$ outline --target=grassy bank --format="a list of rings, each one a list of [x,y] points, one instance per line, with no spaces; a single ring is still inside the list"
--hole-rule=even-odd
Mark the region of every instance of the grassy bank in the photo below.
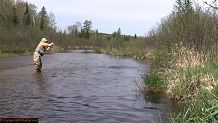
[[[218,122],[218,85],[217,87],[218,81],[218,62],[214,60],[214,61],[208,60],[209,56],[203,56],[198,52],[191,49],[186,48],[181,45],[176,45],[174,49],[171,53],[167,54],[163,52],[157,51],[153,53],[154,58],[151,63],[152,71],[144,77],[144,81],[146,86],[146,89],[150,89],[152,91],[165,91],[173,99],[177,100],[180,105],[181,105],[183,110],[178,114],[172,114],[171,121],[176,123],[203,122]]]
[[[0,53],[0,58],[10,57],[14,57],[18,55],[11,53]]]
[[[173,115],[171,119],[171,122],[176,123],[217,123],[218,121],[218,101],[217,103],[218,97],[218,88],[216,87],[210,91],[201,89],[196,95],[195,100],[187,102],[185,103],[187,104],[183,104],[183,110],[178,114]]]

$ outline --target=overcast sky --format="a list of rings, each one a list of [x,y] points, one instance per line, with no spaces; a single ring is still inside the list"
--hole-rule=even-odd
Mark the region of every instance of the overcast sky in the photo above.
[[[30,3],[35,4],[39,12],[44,5],[48,13],[51,12],[55,15],[56,19],[57,26],[64,30],[68,26],[73,25],[78,21],[82,23],[89,19],[92,23],[92,29],[94,30],[98,29],[99,32],[112,33],[116,31],[120,28],[122,34],[144,36],[152,28],[158,23],[162,21],[160,19],[170,14],[173,9],[174,4],[176,0],[25,0]]]

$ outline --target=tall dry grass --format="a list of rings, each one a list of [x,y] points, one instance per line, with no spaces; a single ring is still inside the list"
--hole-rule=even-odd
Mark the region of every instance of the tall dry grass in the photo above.
[[[180,44],[181,45],[176,45],[175,50],[170,54],[172,59],[167,63],[169,67],[165,68],[162,68],[161,73],[163,77],[164,75],[167,85],[167,90],[166,92],[176,99],[183,100],[192,99],[197,94],[200,89],[205,89],[209,91],[210,91],[216,86],[218,82],[214,77],[207,66],[209,62],[204,56],[193,49],[190,49],[186,48]]]
[[[174,123],[187,123],[194,122],[192,123],[204,122],[208,122],[212,123],[214,122],[218,122],[218,65],[217,61],[211,61],[209,55],[203,55],[191,48],[186,48],[184,45],[180,44],[174,47],[172,51],[168,54],[160,50],[154,56],[154,62],[157,67],[144,77],[145,87],[153,88],[153,89],[162,90],[166,89],[169,96],[178,101],[182,108],[180,112],[172,115],[170,119]]]

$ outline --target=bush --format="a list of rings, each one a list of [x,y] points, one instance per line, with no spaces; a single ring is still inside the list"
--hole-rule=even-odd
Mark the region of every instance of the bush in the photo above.
[[[102,52],[100,48],[95,48],[94,51],[96,53],[101,53]]]
[[[162,77],[161,76],[161,75],[156,72],[155,73],[154,71],[150,73],[145,75],[143,78],[144,82],[144,84],[148,87],[149,91],[163,91],[166,87],[166,83]]]

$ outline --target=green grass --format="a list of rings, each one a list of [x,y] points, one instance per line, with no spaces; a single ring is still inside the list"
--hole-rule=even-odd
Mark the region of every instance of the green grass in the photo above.
[[[143,75],[144,84],[148,87],[150,91],[162,91],[166,88],[167,84],[166,83],[162,77],[162,76],[157,73],[158,72],[152,71],[154,72],[150,72],[150,73],[145,75],[144,77]]]
[[[172,123],[217,123],[218,121],[218,85],[215,89],[210,92],[206,90],[201,90],[196,96],[195,101],[191,101],[187,103],[183,106],[183,110],[177,115],[172,117],[171,120]]]
[[[97,53],[102,53],[101,49],[99,48],[94,48],[94,52]]]
[[[11,53],[0,53],[0,58],[10,57],[14,57],[18,55]]]
[[[208,66],[209,70],[207,71],[210,71],[214,78],[217,79],[218,77],[218,63],[212,62],[210,62]]]

